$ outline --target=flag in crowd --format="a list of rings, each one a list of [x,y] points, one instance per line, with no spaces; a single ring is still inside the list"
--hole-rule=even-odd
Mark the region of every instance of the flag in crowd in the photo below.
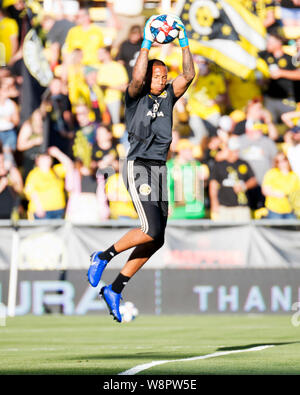
[[[25,38],[23,46],[23,59],[24,63],[22,69],[23,83],[22,110],[21,117],[24,121],[29,118],[33,111],[41,105],[42,96],[50,82],[52,78],[52,72],[48,62],[43,52],[43,46],[40,38],[37,33],[36,29],[34,27],[30,29]]]
[[[177,13],[184,22],[189,39],[190,38],[192,51],[209,59],[225,69],[243,78],[247,78],[252,71],[260,67],[259,59],[257,53],[265,49],[266,45],[266,32],[260,18],[256,15],[248,10],[240,1],[234,0],[179,0],[177,9]]]
[[[21,65],[21,73],[23,78],[23,82],[21,90],[21,121],[23,122],[29,118],[35,109],[37,109],[40,105],[42,100],[42,96],[45,92],[53,76],[49,63],[44,54],[44,46],[40,34],[41,27],[35,19],[36,15],[40,13],[42,16],[41,7],[36,1],[31,0],[27,2],[26,12],[28,16],[29,23],[27,24],[23,42],[23,57]]]

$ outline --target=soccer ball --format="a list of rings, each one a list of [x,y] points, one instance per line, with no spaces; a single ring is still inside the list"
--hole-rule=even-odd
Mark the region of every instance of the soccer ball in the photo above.
[[[127,323],[135,319],[138,315],[138,309],[134,306],[135,305],[131,302],[128,301],[121,305],[120,304],[120,308],[119,308],[122,319],[122,323]]]
[[[178,27],[177,29],[176,26],[176,22],[174,18],[170,15],[163,14],[165,15],[160,15],[155,18],[151,21],[150,28],[150,30],[154,40],[155,41],[161,44],[166,44],[171,42],[175,39],[176,39],[179,33]]]

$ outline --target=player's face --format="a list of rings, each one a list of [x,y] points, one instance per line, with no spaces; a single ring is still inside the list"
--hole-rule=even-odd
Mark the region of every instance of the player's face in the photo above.
[[[150,89],[150,93],[155,94],[153,95],[158,95],[163,92],[167,83],[167,69],[165,66],[161,65],[154,65],[152,69],[152,73]]]

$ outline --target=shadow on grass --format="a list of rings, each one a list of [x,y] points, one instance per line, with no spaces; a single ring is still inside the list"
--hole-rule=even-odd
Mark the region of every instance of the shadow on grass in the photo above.
[[[134,361],[139,359],[143,360],[147,359],[156,360],[167,360],[186,359],[200,356],[203,354],[195,353],[186,353],[162,352],[160,353],[156,351],[152,352],[133,352],[129,350],[125,350],[122,354],[119,352],[107,354],[83,355],[66,356],[61,359],[68,360],[84,361],[95,360],[128,360],[132,359]],[[212,349],[211,353],[216,352],[228,351],[245,350],[250,349],[255,347],[268,346],[281,346],[293,344],[300,344],[300,342],[293,341],[291,342],[283,342],[261,343],[254,343],[245,345],[241,345],[224,347],[220,347],[213,351]]]
[[[265,346],[278,346],[294,344],[300,344],[300,342],[292,341],[294,342],[280,342],[262,343],[255,343],[246,345],[242,345],[216,348],[218,349],[215,351],[227,351],[244,350],[256,347]]]
[[[126,364],[131,365],[137,365],[137,359],[144,360],[148,358],[151,360],[168,360],[176,362],[176,359],[186,359],[199,356],[199,354],[191,353],[185,355],[178,353],[139,352],[138,353],[132,353],[101,355],[76,355],[63,358],[66,360],[73,360],[78,366],[55,368],[56,367],[33,369],[19,369],[13,370],[9,369],[1,371],[0,375],[55,375],[59,376],[64,375],[76,376],[95,375],[103,376],[116,375],[122,370],[119,365],[115,367],[91,366],[85,364],[91,361],[104,360],[126,360]],[[256,369],[252,370],[238,371],[231,369],[226,371],[206,372],[199,371],[199,368],[189,372],[190,375],[240,375],[290,375],[298,375],[300,372],[290,372],[290,368],[284,369],[281,365],[280,368],[261,371]],[[214,352],[245,350],[265,346],[280,346],[296,344],[300,344],[298,341],[290,341],[292,342],[251,343],[252,344],[223,347],[219,347]],[[158,370],[156,369],[154,374],[165,375],[176,375],[185,374],[180,371],[170,371],[166,368],[162,367]]]
[[[118,353],[114,354],[113,353],[104,355],[89,355],[71,356],[62,359],[67,360],[83,360],[87,361],[92,360],[130,360],[132,359],[133,361],[139,359],[143,360],[148,359],[152,361],[155,360],[169,360],[187,358],[195,357],[199,356],[199,353],[197,354],[171,353],[165,352],[167,353],[151,352],[137,353],[131,352],[125,353],[125,351],[123,355]]]

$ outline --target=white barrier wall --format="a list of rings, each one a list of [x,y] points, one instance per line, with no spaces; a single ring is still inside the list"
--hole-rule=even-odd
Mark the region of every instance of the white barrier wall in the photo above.
[[[168,313],[282,313],[291,312],[293,304],[300,302],[300,242],[299,233],[300,221],[252,221],[248,223],[224,224],[203,220],[201,221],[170,221],[166,231],[166,241],[164,246],[130,282],[130,286],[126,287],[126,299],[134,302],[142,312],[155,314]],[[81,314],[106,312],[106,308],[98,296],[100,286],[113,280],[131,252],[129,251],[119,255],[108,265],[99,288],[93,288],[86,282],[86,272],[89,266],[89,255],[95,250],[101,250],[111,245],[131,227],[136,226],[138,222],[125,222],[111,221],[101,224],[76,225],[61,221],[54,221],[30,223],[23,220],[16,229],[8,223],[0,224],[0,302],[8,306],[6,313],[10,316],[32,313],[37,315],[44,314],[49,306],[51,311],[59,311],[65,314]]]
[[[166,231],[165,244],[151,259],[151,264],[145,266],[146,269],[159,269],[168,268],[172,269],[249,268],[300,268],[300,239],[299,235],[300,221],[275,221],[265,220],[231,224],[214,222],[205,220],[193,221],[169,221]],[[18,270],[44,270],[85,269],[89,268],[89,256],[93,251],[106,249],[122,236],[130,227],[137,226],[139,222],[107,221],[101,224],[76,225],[63,221],[56,221],[38,221],[34,222],[20,221],[18,228],[14,230],[10,225],[0,225],[0,270],[9,269],[12,258],[17,260]],[[121,268],[130,250],[114,258],[113,269]]]

